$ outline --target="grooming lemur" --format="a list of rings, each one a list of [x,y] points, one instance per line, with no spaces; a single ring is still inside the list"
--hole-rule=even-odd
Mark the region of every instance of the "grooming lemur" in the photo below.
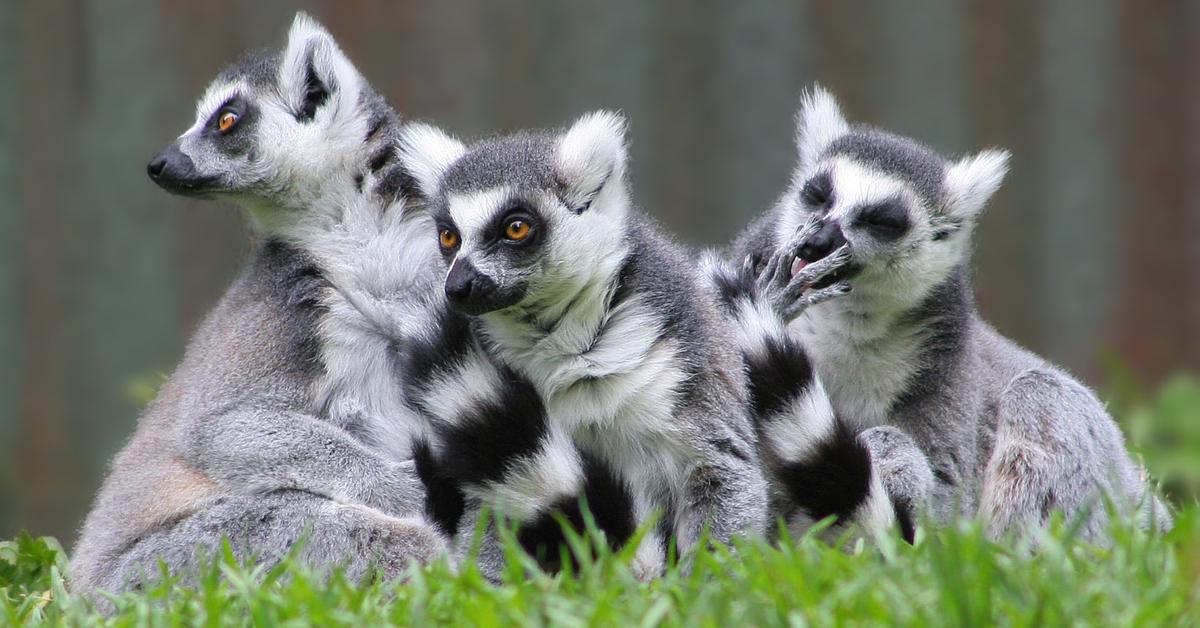
[[[977,514],[994,537],[1044,524],[1054,511],[1079,519],[1083,536],[1100,540],[1109,515],[1101,496],[1108,496],[1121,514],[1136,515],[1141,525],[1169,527],[1171,518],[1125,450],[1121,433],[1094,394],[1068,374],[1003,337],[977,315],[968,279],[970,240],[978,216],[1006,174],[1008,153],[991,150],[951,162],[915,141],[871,127],[848,125],[831,95],[817,87],[802,102],[796,138],[799,160],[790,186],[776,206],[753,225],[733,244],[730,259],[782,259],[789,275],[840,251],[842,268],[813,287],[840,285],[850,292],[806,309],[788,329],[803,346],[827,391],[834,415],[856,427],[870,450],[875,471],[894,503],[928,504],[936,521],[963,514]],[[801,449],[819,447],[804,434],[793,439]]]
[[[546,498],[577,494],[580,480],[559,485],[560,478],[581,478],[590,460],[604,467],[632,497],[636,524],[657,510],[665,514],[663,529],[684,552],[693,548],[706,526],[718,542],[742,532],[762,533],[766,519],[765,491],[749,417],[742,365],[727,322],[685,253],[647,219],[631,208],[625,173],[624,120],[608,112],[585,116],[564,132],[526,132],[484,141],[467,149],[432,128],[413,133],[405,161],[429,201],[447,267],[445,293],[453,308],[472,317],[467,330],[501,368],[529,381],[521,399],[544,404],[547,419],[515,424],[478,443],[477,456],[502,438],[521,442],[528,452],[520,465],[508,464],[480,497],[498,502],[501,510],[520,521],[540,516]],[[463,395],[428,413],[443,432],[460,427],[456,419],[478,399]],[[434,430],[434,450],[451,446]]]
[[[72,588],[79,592],[125,590],[156,574],[159,559],[181,574],[196,565],[198,547],[213,549],[227,536],[240,557],[255,554],[268,563],[278,560],[307,533],[301,560],[319,568],[345,563],[350,575],[361,575],[372,562],[390,577],[414,561],[429,561],[445,547],[440,534],[421,517],[424,491],[407,456],[411,427],[393,362],[394,340],[408,328],[425,324],[426,299],[440,283],[428,219],[403,210],[403,198],[393,203],[404,180],[393,159],[400,120],[362,78],[322,27],[298,14],[282,54],[253,54],[223,70],[200,101],[195,124],[149,164],[150,178],[172,193],[230,199],[247,209],[259,239],[245,268],[191,341],[182,363],[141,417],[136,432],[116,458],[84,526],[72,560]],[[346,246],[357,222],[374,220],[394,235],[387,250],[366,251]],[[389,265],[390,272],[372,272],[371,265]]]

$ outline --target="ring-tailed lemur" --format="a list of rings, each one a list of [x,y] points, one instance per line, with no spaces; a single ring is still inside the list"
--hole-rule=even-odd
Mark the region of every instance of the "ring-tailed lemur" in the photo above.
[[[749,419],[742,364],[712,294],[691,271],[687,256],[649,220],[631,209],[625,173],[624,120],[611,113],[585,116],[561,133],[527,132],[485,141],[466,149],[447,151],[447,141],[433,132],[416,138],[405,162],[430,201],[440,245],[449,265],[444,290],[452,307],[473,317],[471,331],[496,360],[528,381],[549,416],[528,460],[535,462],[522,476],[505,476],[504,488],[519,495],[506,501],[520,503],[524,495],[547,496],[541,478],[548,474],[577,477],[588,455],[611,471],[632,496],[636,524],[658,511],[664,512],[664,531],[675,538],[681,551],[693,549],[706,526],[715,540],[726,541],[739,532],[762,533],[766,518],[765,489]]]
[[[263,561],[278,561],[300,537],[310,534],[301,559],[318,568],[346,562],[350,574],[360,574],[373,562],[392,576],[414,560],[429,561],[443,550],[441,535],[420,516],[425,493],[405,452],[410,438],[400,387],[391,361],[394,338],[441,281],[430,269],[438,256],[427,236],[431,223],[391,205],[404,181],[393,159],[400,120],[362,78],[322,27],[298,14],[282,54],[253,54],[223,70],[200,101],[195,124],[149,164],[149,176],[165,189],[184,195],[232,199],[247,209],[260,239],[243,271],[192,339],[182,363],[141,417],[135,435],[117,456],[84,526],[72,562],[72,588],[79,592],[123,590],[156,573],[159,559],[180,573],[195,565],[198,546],[214,549],[227,536],[240,555],[257,554]],[[380,221],[379,229],[393,232],[389,248],[340,250],[357,222]],[[389,329],[379,330],[379,301],[391,303]],[[371,265],[390,265],[391,273],[371,272]]]
[[[831,95],[817,87],[805,97],[798,115],[797,144],[799,159],[791,185],[775,208],[749,228],[733,246],[733,259],[782,253],[797,271],[846,247],[851,261],[829,279],[852,286],[852,292],[807,309],[789,328],[807,351],[839,418],[862,428],[877,474],[894,502],[920,504],[927,492],[935,520],[976,512],[994,537],[1044,523],[1055,510],[1082,519],[1082,534],[1101,539],[1108,512],[1101,496],[1111,499],[1122,514],[1136,509],[1143,525],[1168,526],[1171,518],[1125,450],[1121,433],[1094,393],[1066,373],[1003,337],[977,315],[968,279],[970,240],[978,215],[1006,175],[1008,153],[992,150],[949,162],[922,144],[875,128],[848,125]]]

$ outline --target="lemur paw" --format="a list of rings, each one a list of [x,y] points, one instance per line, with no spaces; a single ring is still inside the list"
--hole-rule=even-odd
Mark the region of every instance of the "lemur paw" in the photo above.
[[[756,275],[756,288],[759,294],[786,323],[796,319],[806,308],[848,293],[853,289],[847,281],[836,281],[815,289],[823,280],[827,280],[851,264],[852,256],[848,245],[844,245],[829,255],[813,263],[804,263],[796,256],[800,245],[810,234],[811,225],[807,224],[798,230],[796,237],[788,244],[774,252],[765,263],[757,264],[748,259],[744,270],[752,270]]]

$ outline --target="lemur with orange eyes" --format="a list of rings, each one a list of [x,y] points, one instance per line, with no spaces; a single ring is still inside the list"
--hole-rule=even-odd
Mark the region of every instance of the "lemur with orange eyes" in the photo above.
[[[427,311],[439,280],[436,246],[424,236],[433,228],[426,214],[406,209],[402,191],[405,178],[396,165],[396,143],[402,122],[362,78],[325,30],[302,14],[296,17],[283,52],[252,54],[222,71],[199,102],[195,123],[148,165],[150,178],[168,191],[193,197],[230,199],[247,210],[259,241],[242,272],[194,336],[180,365],[139,420],[137,430],[116,458],[83,528],[72,559],[71,589],[80,593],[128,590],[158,576],[161,560],[179,577],[190,577],[203,548],[215,553],[226,538],[240,557],[256,556],[263,565],[280,560],[306,539],[299,561],[318,570],[342,565],[355,577],[374,566],[388,576],[400,576],[412,561],[429,562],[445,550],[443,536],[422,516],[425,493],[408,455],[411,425],[393,360],[395,339],[429,324]]]
[[[663,235],[661,228],[631,208],[625,170],[625,124],[620,116],[602,112],[584,116],[563,132],[522,132],[465,147],[435,129],[409,126],[405,162],[429,202],[448,269],[444,290],[451,307],[471,318],[465,330],[500,368],[529,382],[523,397],[544,405],[546,417],[532,425],[516,423],[479,441],[476,456],[483,457],[494,442],[521,439],[529,453],[498,468],[474,495],[521,522],[535,519],[558,497],[577,495],[589,464],[601,466],[632,499],[633,524],[644,524],[656,511],[664,515],[656,540],[643,544],[647,552],[659,552],[669,536],[684,554],[695,548],[705,528],[714,540],[725,542],[738,533],[763,534],[767,520],[766,490],[750,421],[741,357],[712,292],[692,269],[687,253]],[[482,400],[466,394],[430,411],[432,457],[446,459],[456,432],[471,433],[456,421]],[[482,369],[466,368],[436,378],[473,377]]]
[[[830,459],[849,461],[855,472],[843,475],[842,511],[850,512],[865,506],[887,521],[886,505],[868,507],[881,488],[909,528],[914,514],[927,508],[937,523],[962,514],[977,515],[994,537],[1042,526],[1055,511],[1079,522],[1083,536],[1102,540],[1111,502],[1119,515],[1134,517],[1144,526],[1169,527],[1171,517],[1126,452],[1121,432],[1093,392],[1063,371],[1003,337],[978,316],[969,282],[970,240],[979,215],[1006,175],[1008,153],[992,149],[951,162],[914,140],[871,127],[847,124],[831,94],[817,87],[802,102],[796,138],[799,160],[790,186],[776,206],[745,231],[729,251],[730,260],[766,260],[765,283],[773,285],[772,312],[792,321],[777,342],[804,349],[789,378],[780,378],[766,399],[780,409],[781,429],[767,432],[766,446],[786,453],[772,475],[795,496],[840,480],[828,474]],[[805,274],[818,263],[837,268],[814,283]],[[837,291],[836,298],[815,298],[814,291]]]

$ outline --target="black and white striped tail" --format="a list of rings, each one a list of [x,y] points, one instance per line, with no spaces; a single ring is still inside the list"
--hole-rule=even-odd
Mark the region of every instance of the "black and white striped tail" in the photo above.
[[[785,323],[759,296],[752,276],[709,258],[704,265],[721,302],[733,320],[747,370],[752,407],[767,473],[777,488],[789,501],[789,526],[795,534],[830,516],[836,516],[840,526],[857,523],[873,534],[886,534],[895,529],[910,543],[914,535],[910,505],[893,503],[879,478],[869,449],[846,423],[836,415],[804,349],[787,332]]]
[[[565,541],[559,518],[565,519],[578,533],[585,529],[580,502],[585,497],[596,523],[611,543],[620,544],[633,535],[633,505],[625,486],[600,463],[581,453],[562,427],[551,421],[538,391],[524,377],[496,362],[473,345],[465,322],[447,311],[438,334],[409,348],[411,374],[406,394],[426,419],[426,434],[413,445],[418,474],[427,488],[426,514],[450,537],[474,532],[459,528],[469,504],[485,505],[518,526],[518,540],[529,553],[540,558],[545,569],[558,569],[559,546]]]

